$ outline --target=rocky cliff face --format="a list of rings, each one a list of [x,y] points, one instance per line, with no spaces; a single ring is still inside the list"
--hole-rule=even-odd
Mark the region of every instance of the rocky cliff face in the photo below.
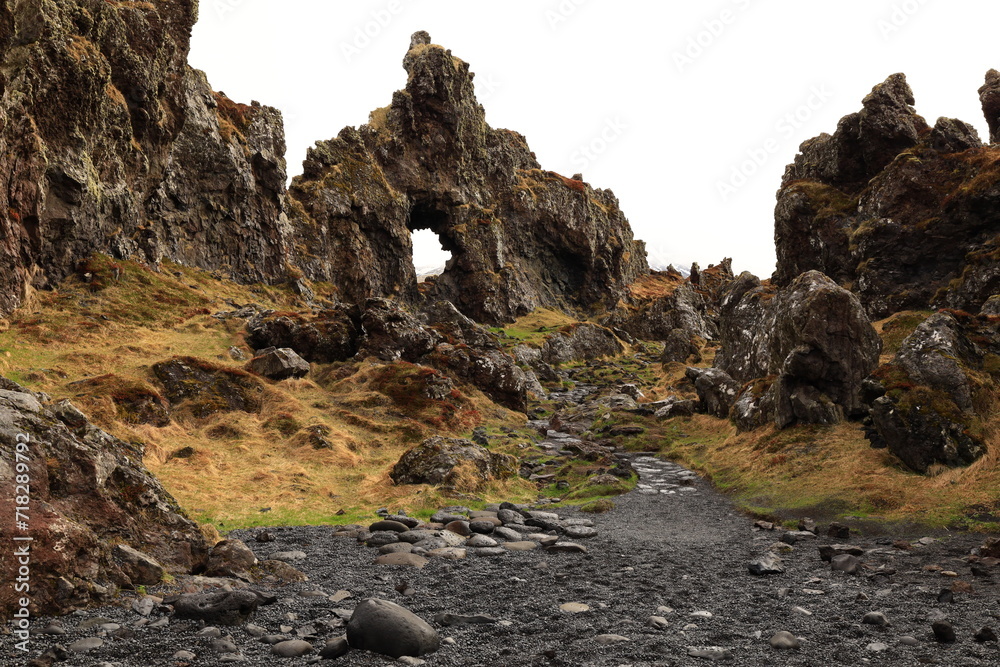
[[[932,128],[913,110],[914,96],[903,75],[897,73],[875,88],[864,100],[862,111],[842,118],[834,135],[824,134],[803,144],[794,163],[787,168],[776,206],[775,238],[778,260],[775,282],[784,287],[806,270],[820,270],[858,294],[871,316],[879,318],[899,310],[946,306],[978,312],[983,303],[1000,289],[997,248],[1000,225],[1000,172],[997,168],[1000,147],[983,145],[974,128],[961,121],[941,117]],[[1000,78],[992,71],[980,95],[992,130],[997,124]]]
[[[284,141],[279,112],[265,107],[240,105],[211,90],[203,74],[187,67],[189,33],[196,19],[197,2],[188,0],[151,3],[96,0],[5,0],[0,6],[0,153],[6,156],[0,167],[0,315],[18,307],[32,289],[52,285],[73,270],[79,261],[94,251],[153,262],[169,259],[208,269],[221,269],[240,280],[266,280],[285,274]]]
[[[540,306],[586,309],[602,304],[612,306],[624,295],[628,284],[648,271],[643,244],[636,242],[612,192],[542,170],[520,134],[487,126],[482,106],[477,102],[469,66],[429,40],[427,33],[417,33],[403,62],[409,76],[406,88],[394,94],[391,105],[373,112],[368,125],[343,130],[337,138],[317,144],[309,153],[302,176],[296,178],[290,191],[297,218],[299,261],[309,278],[335,283],[344,302],[363,303],[367,298],[393,296],[412,303],[419,297],[412,261],[411,231],[431,228],[453,256],[443,274],[425,287],[431,298],[452,301],[463,313],[483,323],[510,322]]]
[[[118,588],[156,584],[164,571],[188,573],[203,565],[209,549],[197,525],[183,516],[175,501],[143,466],[141,447],[121,441],[98,429],[68,402],[51,403],[45,395],[34,393],[0,377],[0,479],[14,483],[16,473],[27,477],[31,490],[28,517],[31,541],[31,598],[34,614],[63,612],[98,601],[109,601]],[[13,487],[6,487],[0,505],[3,512],[2,532],[6,536],[22,534],[15,526]],[[15,593],[11,585],[0,589],[0,618],[15,610]],[[0,570],[7,576],[16,570],[12,546],[0,553]],[[19,462],[27,466],[27,472],[16,469]]]

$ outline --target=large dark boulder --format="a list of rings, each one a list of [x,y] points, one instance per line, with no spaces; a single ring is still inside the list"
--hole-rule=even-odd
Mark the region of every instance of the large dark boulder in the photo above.
[[[249,372],[277,381],[293,378],[302,378],[310,372],[310,364],[290,348],[270,348],[263,350],[259,350],[257,355],[246,364],[245,368]]]
[[[865,415],[868,409],[861,396],[862,381],[877,367],[882,343],[870,323],[858,298],[819,272],[812,271],[803,274],[784,290],[777,290],[761,283],[750,274],[741,275],[723,295],[720,322],[721,350],[716,364],[741,385],[741,394],[730,403],[737,406],[735,417],[740,428],[752,428],[772,420],[780,429],[797,422],[827,424]]]
[[[498,350],[475,348],[461,344],[455,345],[443,343],[436,346],[435,350],[424,361],[433,365],[437,369],[479,389],[494,402],[515,411],[526,412],[528,408],[527,395],[530,388],[537,392],[541,387],[534,387],[526,373],[515,362],[511,356]]]
[[[812,271],[799,276],[788,289],[779,293],[773,302],[774,327],[769,333],[769,371],[778,377],[775,392],[775,421],[780,428],[797,421],[805,423],[837,423],[845,416],[859,416],[866,411],[860,394],[862,381],[877,367],[882,346],[880,338],[870,323],[858,298],[818,272]]]
[[[511,477],[517,473],[518,467],[515,457],[493,452],[468,440],[434,436],[404,454],[391,470],[390,477],[397,484],[427,484],[453,486],[462,483],[474,485],[491,480]]]
[[[979,93],[983,111],[988,124],[990,135],[989,140],[991,144],[1000,142],[1000,72],[991,68],[986,75],[984,85],[979,89]]]
[[[175,501],[144,466],[142,446],[122,441],[95,427],[72,404],[50,404],[47,396],[31,392],[0,377],[0,478],[10,482],[9,492],[0,497],[0,532],[9,537],[26,533],[15,526],[15,497],[13,485],[17,475],[26,475],[30,482],[31,590],[32,609],[34,614],[58,614],[91,604],[112,602],[117,590],[150,583],[159,567],[176,574],[188,573],[204,565],[208,548],[197,524],[187,519]],[[17,594],[11,586],[0,587],[0,618],[14,611]],[[0,570],[8,573],[17,570],[13,544],[0,551]]]
[[[741,389],[741,384],[736,381],[724,371],[717,368],[704,369],[689,367],[686,372],[687,378],[693,381],[699,398],[698,411],[720,418],[728,418],[732,407]]]
[[[621,331],[641,340],[661,341],[673,331],[679,329],[686,331],[688,335],[706,339],[715,338],[715,321],[713,307],[716,299],[677,274],[659,273],[642,279],[632,287],[630,297],[600,321],[604,326]],[[728,270],[728,262],[723,265]]]
[[[910,468],[918,472],[925,472],[933,465],[962,466],[971,464],[986,452],[986,422],[991,419],[997,403],[1000,372],[1000,319],[959,313],[939,312],[926,320],[907,338],[891,363],[880,368],[873,376],[880,397],[875,399],[872,408],[872,429],[869,434],[873,446],[886,447]]]
[[[371,651],[394,658],[405,656],[415,657],[436,651],[440,644],[440,638],[437,632],[425,621],[408,610],[394,603],[377,599],[366,599],[356,606],[347,626],[347,640],[352,648]]]
[[[604,357],[617,357],[625,351],[624,345],[612,331],[604,327],[590,323],[578,323],[567,326],[550,336],[542,346],[541,360],[552,365],[598,359]]]
[[[337,306],[322,310],[315,314],[266,312],[247,321],[247,343],[255,349],[276,348],[290,348],[309,362],[326,363],[345,361],[355,356],[357,352],[361,326],[360,309],[355,306]]]
[[[415,316],[395,302],[385,299],[371,299],[367,303],[361,318],[362,336],[360,340],[358,357],[376,357],[383,361],[394,361],[401,360],[416,363],[423,357],[431,353],[438,344],[444,342],[444,337],[432,329],[424,326]]]
[[[255,592],[243,590],[185,594],[164,600],[173,606],[175,619],[201,621],[210,626],[243,626],[250,620],[260,604],[260,596]]]

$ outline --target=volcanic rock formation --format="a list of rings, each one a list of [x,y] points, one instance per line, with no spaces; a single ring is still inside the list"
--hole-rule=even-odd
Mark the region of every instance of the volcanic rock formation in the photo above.
[[[15,529],[14,487],[6,487],[0,503],[4,519],[0,528],[5,536],[29,534],[32,613],[59,613],[111,598],[119,587],[157,584],[164,570],[187,573],[204,564],[208,548],[198,526],[184,516],[174,500],[144,467],[142,447],[119,440],[92,425],[83,414],[67,402],[51,403],[45,395],[31,392],[8,380],[0,378],[0,479],[15,481],[15,471],[25,479],[31,490],[26,519],[30,532]],[[11,585],[0,588],[0,616],[15,609],[16,593]],[[14,543],[0,553],[0,572],[15,573]]]
[[[409,76],[405,90],[396,92],[390,106],[373,112],[366,126],[344,129],[337,138],[319,143],[309,151],[302,176],[295,179],[290,194],[297,214],[298,246],[304,254],[296,259],[309,278],[334,283],[343,302],[362,303],[373,297],[396,297],[411,303],[420,298],[413,266],[411,232],[430,228],[453,257],[440,277],[426,284],[430,298],[449,300],[464,314],[482,323],[507,323],[541,306],[588,310],[599,305],[614,306],[633,280],[648,271],[643,244],[636,241],[614,195],[609,190],[595,190],[583,182],[542,170],[521,135],[507,130],[495,130],[486,123],[483,107],[476,101],[470,66],[431,42],[427,33],[417,33],[403,62]]]
[[[142,3],[97,0],[9,2],[0,3],[0,153],[6,156],[0,167],[0,315],[7,314],[23,302],[33,288],[49,287],[74,270],[78,262],[94,251],[156,263],[165,258],[208,269],[223,269],[238,280],[268,280],[284,276],[286,266],[285,149],[280,113],[265,106],[237,104],[210,89],[204,75],[186,65],[190,33],[197,16],[195,0]]]
[[[842,119],[836,132],[804,142],[794,163],[787,167],[776,207],[775,226],[778,265],[774,280],[784,287],[804,271],[819,270],[858,294],[873,319],[903,310],[945,306],[977,312],[988,298],[1000,290],[998,235],[1000,228],[1000,172],[997,168],[1000,146],[984,146],[974,128],[959,120],[940,118],[933,128],[913,110],[914,96],[902,74],[895,74],[873,89],[863,102],[863,109]],[[980,92],[992,133],[997,126],[1000,84],[996,72],[991,72]]]
[[[986,452],[987,422],[996,411],[1000,367],[1000,318],[970,315],[955,311],[942,311],[929,317],[905,340],[892,362],[878,369],[867,389],[880,396],[874,400],[869,437],[875,447],[887,447],[909,467],[917,472],[925,472],[934,464],[950,466],[969,465]]]
[[[772,420],[781,429],[795,423],[837,423],[848,417],[860,417],[868,412],[861,396],[862,381],[877,367],[882,343],[869,321],[857,297],[817,271],[810,271],[798,277],[785,290],[762,284],[752,275],[744,272],[725,292],[722,301],[720,324],[721,350],[715,364],[744,389],[729,402],[736,407],[732,415],[741,428],[753,428]],[[706,393],[705,379],[699,378],[699,395]]]

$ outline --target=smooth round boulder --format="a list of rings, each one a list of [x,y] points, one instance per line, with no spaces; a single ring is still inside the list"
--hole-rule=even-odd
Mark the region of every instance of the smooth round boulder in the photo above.
[[[277,656],[289,658],[294,657],[298,657],[314,652],[313,646],[307,642],[302,640],[289,640],[278,643],[272,646],[271,653]]]
[[[335,659],[341,657],[350,651],[350,647],[346,638],[340,637],[329,640],[319,654],[322,659]]]
[[[352,648],[370,651],[395,658],[406,656],[416,657],[436,651],[440,645],[440,638],[437,632],[425,621],[408,610],[394,603],[378,599],[367,599],[360,603],[355,609],[347,626],[347,640]]]
[[[445,526],[445,530],[463,537],[469,537],[472,533],[470,523],[461,519],[460,521],[454,521],[450,522]]]
[[[428,560],[422,556],[414,553],[398,552],[381,555],[373,562],[377,565],[385,565],[407,567],[412,567],[421,569],[427,565]]]
[[[499,523],[498,519],[495,523],[491,521],[481,520],[477,520],[470,523],[470,529],[473,533],[485,535],[492,533]]]
[[[771,637],[769,642],[772,647],[779,650],[796,649],[800,647],[800,642],[794,634],[786,631],[779,631]]]
[[[369,531],[374,533],[386,531],[390,531],[398,533],[407,532],[410,528],[401,522],[393,520],[383,520],[374,523],[369,526]]]

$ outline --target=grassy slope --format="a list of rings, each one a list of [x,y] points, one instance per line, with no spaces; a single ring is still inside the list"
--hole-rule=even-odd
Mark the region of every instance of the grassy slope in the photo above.
[[[38,293],[34,304],[0,323],[0,374],[58,398],[69,398],[99,425],[121,438],[146,443],[146,464],[195,519],[227,529],[239,526],[339,522],[367,515],[383,504],[417,513],[455,502],[428,486],[393,486],[387,470],[406,450],[432,434],[468,435],[476,425],[523,427],[525,417],[496,406],[477,391],[464,389],[453,407],[410,400],[406,394],[414,367],[404,364],[386,366],[367,363],[317,366],[307,379],[267,384],[261,414],[221,413],[200,420],[180,410],[166,428],[124,423],[110,397],[73,383],[112,372],[126,381],[151,384],[150,365],[176,355],[196,356],[221,366],[239,368],[243,362],[232,361],[226,352],[232,345],[249,352],[242,338],[242,320],[222,322],[210,314],[233,309],[225,300],[287,310],[304,306],[293,294],[273,287],[235,285],[199,271],[168,264],[158,273],[136,264],[95,259],[91,268],[101,289],[72,276],[55,292]],[[518,478],[475,490],[484,499],[524,500],[536,497],[537,489]],[[313,449],[301,428],[318,425],[327,426],[332,449]],[[514,452],[525,439],[514,437],[494,448]],[[194,455],[184,459],[170,456],[185,447],[194,448]],[[116,281],[112,275],[115,266],[122,272]]]
[[[74,382],[113,372],[127,382],[150,383],[149,366],[174,355],[196,356],[223,366],[241,367],[226,355],[232,345],[247,351],[240,321],[222,322],[210,314],[233,308],[226,300],[286,310],[304,307],[297,296],[275,287],[235,285],[199,271],[166,264],[159,273],[138,265],[96,258],[90,267],[100,289],[73,276],[55,292],[39,293],[34,304],[0,324],[0,374],[58,398],[69,398],[114,435],[147,444],[146,463],[195,518],[221,527],[338,522],[369,516],[377,506],[388,505],[420,514],[453,501],[429,486],[392,486],[387,471],[405,450],[434,433],[468,435],[473,427],[523,426],[523,417],[497,407],[475,390],[465,390],[455,412],[405,398],[412,368],[395,365],[387,380],[385,366],[368,363],[315,367],[310,378],[268,385],[261,414],[227,413],[200,419],[178,412],[166,428],[124,423],[110,399]],[[619,415],[595,424],[594,428],[631,424],[646,427],[646,434],[622,439],[619,445],[632,450],[652,450],[701,471],[748,510],[765,515],[829,517],[853,516],[945,526],[997,529],[993,512],[1000,513],[1000,445],[994,432],[989,455],[967,469],[943,470],[931,478],[908,472],[886,452],[871,450],[858,424],[823,427],[808,426],[738,435],[728,422],[703,416],[662,422],[646,417]],[[684,376],[681,363],[645,368],[622,359],[617,370],[579,368],[578,380],[604,384],[639,376],[650,401],[669,395]],[[560,313],[541,310],[502,330],[508,345],[542,343],[547,335],[573,320]],[[536,487],[517,478],[475,491],[483,500],[529,500],[538,496],[566,496],[564,489]],[[886,343],[885,361],[928,313],[905,313],[876,324]],[[559,478],[571,480],[573,501],[580,502],[619,491],[585,488],[592,464],[579,460],[565,465]],[[332,449],[312,449],[301,428],[326,425]],[[511,437],[496,448],[523,456],[527,438]],[[186,446],[195,450],[189,459],[170,456]],[[703,365],[710,365],[714,349],[705,349]]]

